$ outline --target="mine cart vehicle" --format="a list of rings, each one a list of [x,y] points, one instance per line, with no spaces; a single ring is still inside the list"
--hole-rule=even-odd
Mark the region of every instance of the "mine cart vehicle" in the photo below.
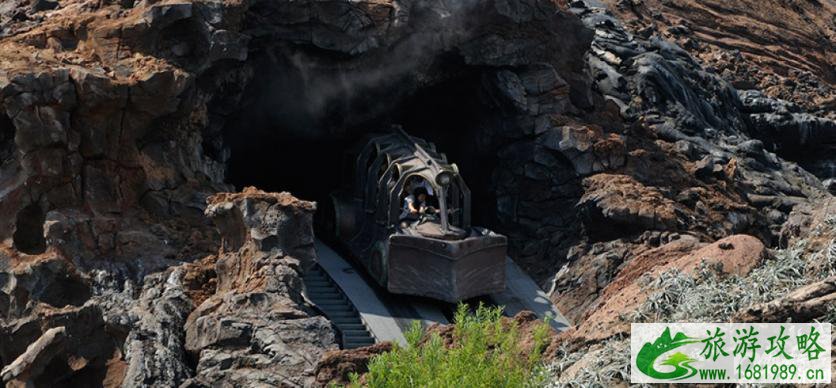
[[[330,228],[337,243],[346,248],[377,282],[391,293],[422,296],[452,302],[503,291],[505,286],[506,237],[484,228],[471,226],[471,202],[470,191],[460,175],[456,165],[448,162],[445,155],[437,151],[434,144],[407,134],[399,127],[394,127],[391,133],[372,138],[354,158],[351,187],[331,193],[331,212],[334,221]],[[422,185],[434,206],[426,213],[411,219],[404,219],[404,201],[414,185]]]

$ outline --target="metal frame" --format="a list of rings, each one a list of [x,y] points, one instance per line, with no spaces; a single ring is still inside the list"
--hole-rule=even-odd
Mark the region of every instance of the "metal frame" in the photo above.
[[[452,302],[504,289],[504,263],[507,247],[506,237],[482,228],[473,228],[471,224],[471,192],[461,176],[456,165],[448,162],[446,155],[437,151],[433,143],[408,135],[398,126],[390,133],[371,138],[354,160],[353,188],[349,191],[337,192],[332,195],[339,239],[347,246],[375,279],[388,290],[395,293],[425,296]],[[400,229],[403,190],[411,177],[420,177],[431,186],[439,201],[439,237]],[[447,213],[448,205],[459,212]]]
[[[401,129],[396,127],[393,133],[373,138],[362,150],[355,163],[355,197],[363,199],[364,211],[370,214],[375,214],[375,221],[382,225],[397,225],[401,207],[401,196],[405,184],[412,177],[420,177],[429,183],[438,195],[441,206],[446,207],[448,189],[436,183],[436,177],[443,172],[451,173],[453,180],[449,186],[450,207],[461,210],[454,218],[453,224],[465,229],[471,226],[471,203],[470,190],[458,172],[457,166],[448,162],[445,154],[436,152],[435,145],[422,139],[409,136]],[[373,181],[377,184],[367,184]]]

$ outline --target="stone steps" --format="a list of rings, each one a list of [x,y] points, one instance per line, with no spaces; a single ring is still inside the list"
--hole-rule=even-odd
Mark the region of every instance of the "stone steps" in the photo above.
[[[375,340],[363,322],[360,315],[342,291],[317,264],[311,270],[304,274],[303,279],[306,286],[307,296],[340,331],[342,346],[346,350],[375,344]]]

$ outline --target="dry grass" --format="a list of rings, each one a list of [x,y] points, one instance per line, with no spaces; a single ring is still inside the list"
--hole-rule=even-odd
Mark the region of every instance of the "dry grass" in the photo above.
[[[736,312],[751,305],[768,302],[785,295],[789,292],[805,285],[821,280],[833,273],[836,254],[834,245],[830,244],[827,248],[808,257],[804,255],[806,243],[802,241],[792,247],[775,252],[774,258],[766,261],[746,276],[722,275],[718,269],[703,263],[695,274],[688,275],[675,270],[666,272],[646,283],[645,287],[653,291],[648,299],[635,311],[625,315],[624,319],[634,322],[707,322],[726,321]],[[827,255],[827,265],[811,271],[808,267],[811,262],[819,262],[818,255]]]
[[[802,240],[789,247],[774,251],[773,258],[767,260],[746,276],[724,275],[717,268],[703,262],[694,274],[689,275],[676,270],[667,271],[654,278],[647,276],[639,280],[643,288],[650,291],[650,297],[635,311],[623,313],[621,319],[631,322],[721,322],[728,321],[732,315],[746,307],[775,300],[798,288],[836,274],[836,240],[832,240],[824,248],[810,254],[806,240]],[[629,381],[629,339],[613,338],[582,353],[570,353],[566,349],[558,350],[556,358],[547,370],[550,387],[606,387]],[[817,321],[836,323],[836,305]],[[564,374],[580,360],[584,366],[561,379]],[[826,221],[827,228],[836,228],[836,215]]]
[[[586,355],[576,352],[569,352],[565,349],[558,349],[555,359],[547,370],[550,375],[548,387],[590,387],[599,388],[610,387],[620,381],[629,381],[630,349],[629,338],[612,338],[593,350],[591,356],[584,366],[567,380],[558,381],[559,376],[565,372],[568,368],[583,358]]]

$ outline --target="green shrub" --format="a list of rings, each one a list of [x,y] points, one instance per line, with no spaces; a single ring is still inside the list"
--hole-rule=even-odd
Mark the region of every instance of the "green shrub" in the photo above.
[[[523,387],[542,384],[542,354],[548,342],[548,325],[544,322],[533,331],[533,349],[529,352],[524,351],[520,343],[522,339],[518,325],[511,320],[502,321],[502,308],[492,308],[481,305],[472,314],[466,305],[460,304],[455,315],[452,347],[446,347],[441,336],[434,332],[426,336],[418,322],[414,322],[412,328],[406,333],[407,347],[396,346],[392,351],[374,357],[369,364],[369,371],[365,377],[365,383],[371,387]],[[357,376],[353,376],[353,386],[359,385]]]

